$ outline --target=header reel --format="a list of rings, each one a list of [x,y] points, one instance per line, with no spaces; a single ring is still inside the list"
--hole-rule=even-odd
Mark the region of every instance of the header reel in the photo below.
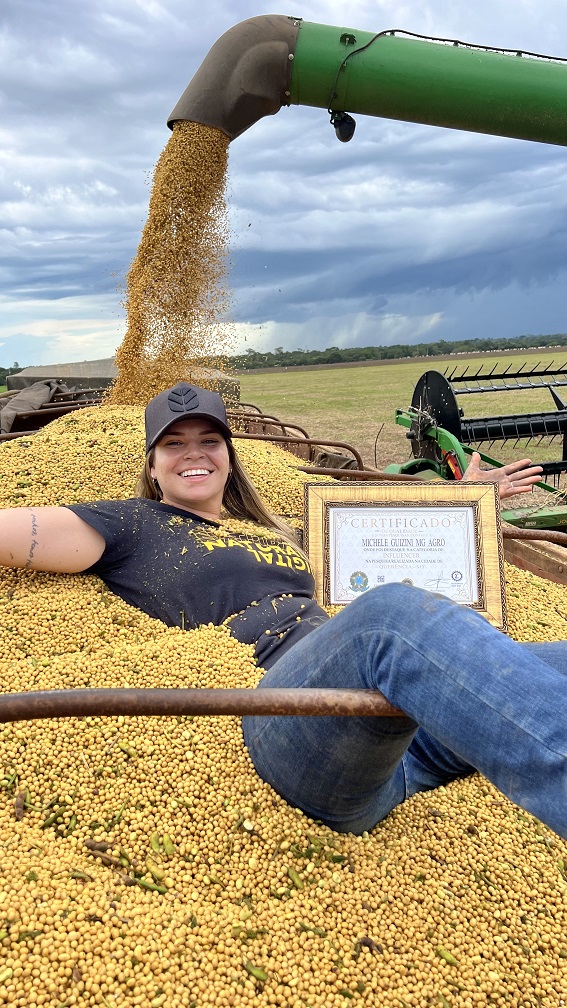
[[[567,404],[552,385],[567,385],[567,380],[558,380],[559,376],[567,376],[567,368],[540,369],[538,365],[529,372],[522,370],[511,373],[509,369],[500,373],[495,372],[467,374],[468,369],[457,377],[453,371],[450,379],[436,371],[429,371],[422,375],[414,390],[410,411],[412,418],[410,433],[414,458],[428,458],[446,465],[447,461],[438,445],[432,448],[432,424],[447,431],[462,445],[477,445],[502,441],[527,441],[562,438],[562,457],[560,461],[541,463],[544,477],[551,477],[557,482],[561,474],[567,471]],[[485,392],[523,390],[548,387],[557,409],[550,411],[466,419],[457,402],[457,395]],[[463,388],[452,388],[456,383],[463,383]],[[540,380],[545,376],[552,381]]]
[[[500,441],[526,441],[562,438],[562,458],[557,462],[542,462],[543,480],[536,486],[553,494],[552,506],[520,507],[502,513],[506,520],[522,527],[567,529],[567,506],[556,507],[557,487],[562,473],[567,472],[567,404],[553,386],[567,385],[567,368],[540,367],[539,363],[531,370],[511,370],[469,373],[468,366],[461,375],[456,375],[454,369],[449,378],[435,370],[425,371],[416,384],[409,410],[396,410],[396,423],[408,429],[407,437],[411,442],[413,458],[405,464],[387,467],[387,472],[420,475],[426,479],[461,480],[473,451],[478,450],[482,460],[492,466],[502,466],[500,462],[481,452],[478,445]],[[466,419],[457,401],[457,395],[481,392],[522,390],[548,387],[556,406],[554,411]],[[553,479],[555,487],[543,481],[547,477]]]

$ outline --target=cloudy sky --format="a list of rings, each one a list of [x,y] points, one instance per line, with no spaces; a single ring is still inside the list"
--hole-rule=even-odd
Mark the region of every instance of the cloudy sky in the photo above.
[[[565,288],[567,236],[567,148],[359,116],[354,140],[338,144],[324,110],[294,106],[260,122],[230,145],[233,313],[240,349],[317,348],[567,331]],[[172,0],[2,0],[0,28],[0,366],[41,364],[110,356],[121,340],[125,325],[121,289],[145,222],[152,169],[169,135],[164,121],[215,39],[245,17],[269,13],[296,14],[310,21],[374,32],[391,28],[567,57],[567,5],[561,0],[479,0],[474,5],[445,0],[348,0],[309,0],[290,10],[256,2]]]

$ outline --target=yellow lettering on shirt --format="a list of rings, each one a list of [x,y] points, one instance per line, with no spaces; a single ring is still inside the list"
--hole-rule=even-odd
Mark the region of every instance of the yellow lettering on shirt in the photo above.
[[[273,562],[273,555],[272,551],[266,551],[259,549],[258,551],[261,558],[263,560],[271,566]]]
[[[291,559],[276,555],[275,560],[275,565],[279,567],[291,568],[292,564]]]
[[[306,561],[294,548],[291,544],[284,543],[280,544],[264,543],[260,544],[256,541],[247,539],[243,537],[237,538],[230,536],[204,538],[199,534],[198,538],[201,544],[210,552],[218,548],[223,548],[239,547],[247,550],[259,563],[263,562],[283,568],[299,571],[310,570],[309,565]]]
[[[214,550],[216,548],[226,548],[227,544],[221,539],[220,538],[213,540],[206,540],[202,541],[203,545],[210,551]]]
[[[293,568],[298,571],[303,571],[307,569],[307,563],[300,557],[295,554],[292,558]]]

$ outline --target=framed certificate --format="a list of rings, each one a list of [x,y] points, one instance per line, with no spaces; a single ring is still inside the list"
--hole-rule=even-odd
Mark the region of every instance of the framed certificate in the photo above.
[[[338,483],[305,484],[305,543],[315,579],[317,596],[323,605],[346,605],[366,590],[393,582],[404,582],[444,595],[456,602],[476,609],[498,628],[506,629],[505,595],[502,542],[497,487],[490,483]]]

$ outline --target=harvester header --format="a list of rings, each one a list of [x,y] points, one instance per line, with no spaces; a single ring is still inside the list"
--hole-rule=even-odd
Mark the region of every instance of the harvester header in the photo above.
[[[387,29],[376,33],[313,23],[282,15],[266,15],[247,19],[228,30],[212,47],[170,115],[167,123],[171,128],[177,120],[188,120],[217,128],[233,140],[261,118],[278,112],[282,106],[297,104],[327,109],[339,140],[348,141],[354,132],[354,113],[567,146],[567,60],[521,51],[496,49],[454,40],[421,36],[398,29]]]

